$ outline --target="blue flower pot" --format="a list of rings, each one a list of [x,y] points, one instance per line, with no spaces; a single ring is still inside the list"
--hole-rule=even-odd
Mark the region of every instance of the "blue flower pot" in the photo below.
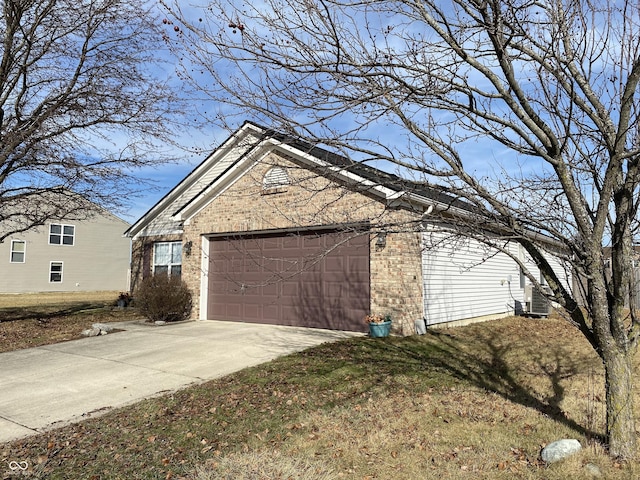
[[[387,321],[380,323],[369,323],[370,337],[374,338],[385,337],[389,336],[391,327],[391,321]]]

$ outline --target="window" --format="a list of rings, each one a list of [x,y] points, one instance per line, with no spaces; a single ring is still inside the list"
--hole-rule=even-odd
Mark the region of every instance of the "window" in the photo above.
[[[24,263],[25,261],[26,246],[26,242],[21,240],[12,240],[11,244],[10,263]]]
[[[58,283],[62,282],[63,266],[63,262],[51,262],[50,264],[49,281],[52,283]]]
[[[153,274],[166,273],[170,275],[181,275],[182,246],[182,242],[162,242],[154,244]]]
[[[49,244],[56,245],[66,245],[70,246],[74,245],[75,226],[71,225],[55,224],[51,224],[49,234]]]
[[[287,173],[285,169],[280,167],[274,167],[267,171],[263,179],[263,190],[268,190],[279,189],[285,187],[289,185],[289,178]]]

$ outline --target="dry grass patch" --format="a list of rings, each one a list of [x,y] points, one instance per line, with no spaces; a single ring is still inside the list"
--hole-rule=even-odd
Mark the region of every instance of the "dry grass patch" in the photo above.
[[[112,303],[117,299],[119,292],[115,291],[98,291],[96,292],[55,292],[33,293],[11,294],[0,294],[0,309],[11,308],[20,308],[40,306],[58,306],[79,303]]]
[[[29,462],[33,478],[152,479],[280,478],[397,479],[533,479],[560,480],[592,478],[588,464],[597,464],[604,479],[640,479],[638,464],[619,464],[607,457],[597,440],[603,433],[602,367],[595,353],[576,331],[561,320],[509,319],[443,331],[432,331],[421,337],[375,339],[359,338],[321,346],[188,389],[105,414],[101,417],[34,437],[0,446],[0,465],[11,460]],[[544,444],[562,438],[577,438],[586,448],[570,460],[547,467],[538,458]]]
[[[119,310],[114,308],[119,292],[90,292],[88,293],[63,293],[0,295],[0,352],[4,352],[66,341],[80,338],[83,330],[90,328],[93,323],[105,323],[132,320],[140,318],[136,311],[131,309]]]
[[[195,472],[189,478],[195,480],[279,480],[334,480],[335,474],[330,466],[313,459],[302,459],[284,455],[277,451],[258,451],[230,455],[221,459],[211,459],[206,465],[196,468]]]

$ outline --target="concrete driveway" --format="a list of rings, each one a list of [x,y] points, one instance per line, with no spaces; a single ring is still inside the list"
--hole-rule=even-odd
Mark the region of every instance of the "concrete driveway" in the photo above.
[[[305,328],[212,321],[200,321],[164,326],[150,326],[137,322],[127,322],[114,325],[127,331],[106,335],[0,354],[0,442],[6,442],[97,415],[110,409],[134,403],[144,398],[175,390],[221,376],[323,343],[362,334]]]

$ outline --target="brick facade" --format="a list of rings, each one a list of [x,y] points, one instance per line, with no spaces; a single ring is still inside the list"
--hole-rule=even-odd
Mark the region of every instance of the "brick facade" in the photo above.
[[[215,199],[184,225],[184,242],[192,241],[194,246],[201,245],[201,234],[257,231],[330,225],[350,225],[370,221],[373,230],[378,225],[392,225],[396,228],[412,218],[406,211],[389,209],[376,198],[363,193],[353,192],[281,156],[271,154],[239,178],[237,182]],[[419,232],[387,234],[385,249],[375,247],[376,235],[371,233],[371,313],[391,313],[394,319],[394,330],[398,333],[409,334],[414,332],[414,320],[422,317],[422,292]],[[202,250],[194,248],[191,256],[183,261],[183,277],[196,294],[200,293]],[[284,167],[288,174],[290,184],[274,193],[262,191],[262,182],[264,174],[275,165]]]
[[[190,256],[183,252],[182,277],[194,294],[194,318],[200,318],[199,302],[201,286],[203,254],[203,236],[207,235],[342,225],[348,230],[353,225],[367,223],[371,228],[370,233],[352,233],[370,235],[371,314],[392,314],[394,333],[406,335],[414,333],[414,321],[423,318],[420,232],[406,225],[419,219],[419,215],[404,209],[389,208],[377,198],[365,192],[360,193],[324,178],[321,172],[314,172],[285,157],[272,152],[241,175],[233,184],[184,222],[182,241],[192,243]],[[275,165],[282,166],[288,174],[289,185],[264,191],[263,186],[264,174]],[[141,262],[143,246],[138,240],[133,246],[136,262]],[[377,246],[377,231],[390,231],[386,236],[386,246]],[[145,237],[145,242],[174,240],[174,236],[158,238]]]
[[[421,236],[419,232],[399,232],[386,235],[386,246],[382,248],[376,246],[376,236],[372,235],[371,250],[371,312],[384,314],[391,313],[395,322],[394,331],[405,336],[415,333],[415,321],[423,319],[423,292],[421,258]]]

